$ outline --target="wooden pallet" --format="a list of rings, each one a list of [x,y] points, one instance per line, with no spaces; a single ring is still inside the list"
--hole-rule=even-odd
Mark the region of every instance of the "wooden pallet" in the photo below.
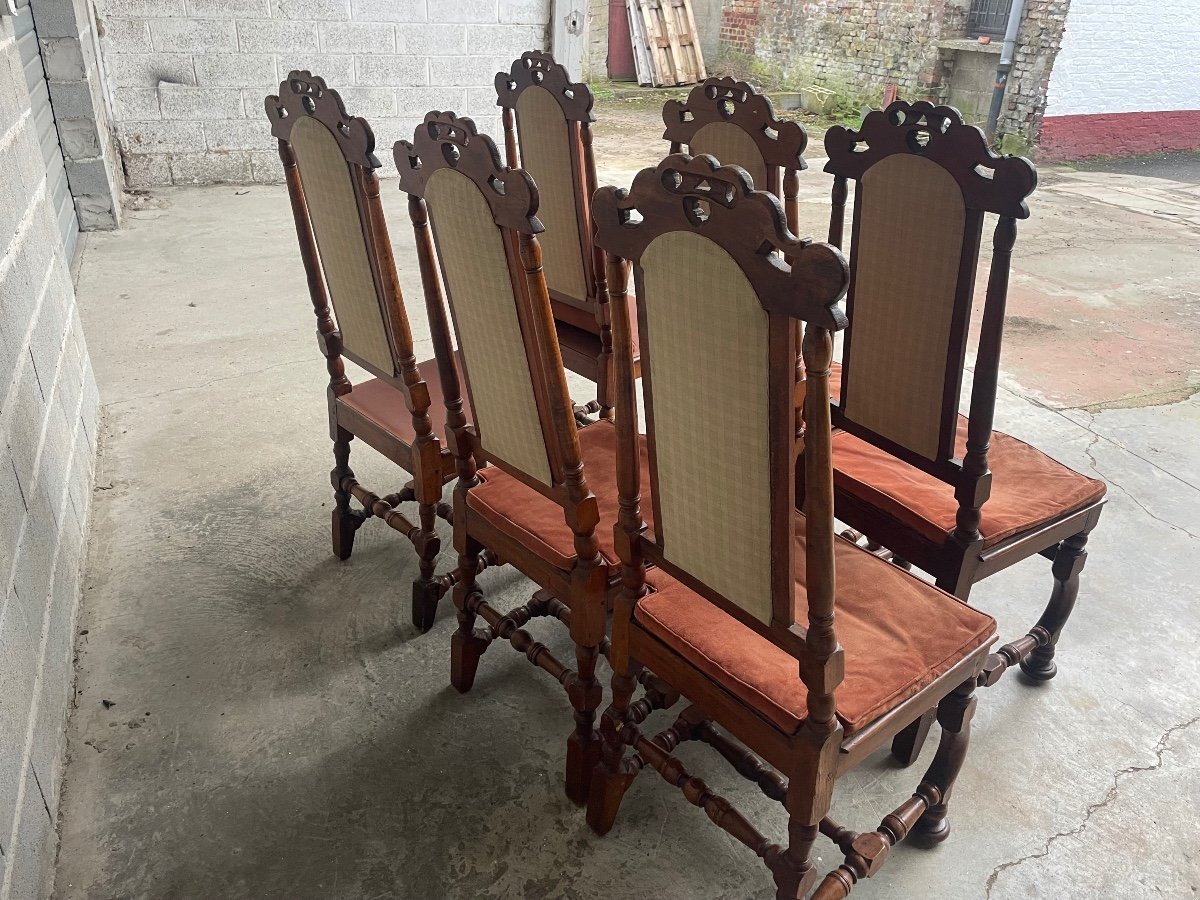
[[[699,44],[690,0],[626,0],[638,72],[639,83],[666,86],[697,83],[706,77],[702,53]]]

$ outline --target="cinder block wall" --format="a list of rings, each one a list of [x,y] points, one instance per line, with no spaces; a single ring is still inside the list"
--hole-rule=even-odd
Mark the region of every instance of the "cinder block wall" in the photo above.
[[[96,0],[103,56],[114,98],[114,117],[127,181],[133,187],[212,182],[276,182],[282,175],[263,111],[263,100],[293,68],[309,68],[341,91],[351,112],[368,118],[376,132],[380,159],[391,172],[390,147],[397,138],[408,137],[429,109],[451,110],[474,117],[481,128],[499,138],[493,78],[524,50],[545,48],[551,0]]]
[[[0,324],[0,614],[0,900],[40,897],[55,848],[55,817],[60,791],[65,717],[71,692],[73,635],[94,469],[98,397],[76,308],[72,282],[47,198],[46,179],[10,17],[0,17]]]

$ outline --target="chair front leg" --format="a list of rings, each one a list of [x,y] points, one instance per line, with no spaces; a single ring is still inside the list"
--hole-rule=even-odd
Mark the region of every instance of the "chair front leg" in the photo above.
[[[947,815],[949,801],[954,784],[964,762],[969,743],[970,725],[977,703],[975,692],[976,677],[972,676],[942,700],[938,707],[937,717],[942,733],[937,752],[922,781],[922,787],[931,786],[938,792],[937,801],[931,804],[916,824],[913,833],[928,844],[938,844],[947,839],[950,833],[950,826]]]
[[[469,536],[464,535],[455,539],[461,544],[458,559],[457,580],[454,586],[453,599],[456,609],[458,627],[452,638],[451,684],[460,693],[467,693],[473,685],[479,661],[489,642],[475,631],[476,610],[481,594],[476,584],[476,575],[480,567],[480,558],[484,548],[479,542]]]
[[[611,683],[612,702],[601,718],[601,758],[592,775],[587,806],[587,823],[596,834],[605,835],[613,826],[624,795],[641,767],[633,765],[626,751],[627,743],[624,725],[630,724],[630,705],[642,667],[630,658],[626,665],[615,664]]]
[[[420,577],[413,582],[411,614],[412,624],[424,634],[433,626],[439,600],[444,591],[435,577],[435,565],[441,549],[441,542],[436,530],[437,513],[435,504],[421,503],[419,507],[420,530],[414,541],[419,560]]]
[[[1052,564],[1054,584],[1051,598],[1038,623],[1051,637],[1049,643],[1038,647],[1019,664],[1026,676],[1036,682],[1048,681],[1057,674],[1057,666],[1054,660],[1058,638],[1076,603],[1079,587],[1079,577],[1087,558],[1086,546],[1090,529],[1066,539],[1059,545]]]
[[[347,479],[353,480],[354,474],[349,466],[350,442],[353,438],[353,434],[337,425],[334,440],[335,465],[330,474],[331,481],[334,491],[335,504],[332,514],[332,549],[337,559],[346,560],[351,556],[355,533],[365,518],[355,513],[350,507],[351,494],[344,484]]]

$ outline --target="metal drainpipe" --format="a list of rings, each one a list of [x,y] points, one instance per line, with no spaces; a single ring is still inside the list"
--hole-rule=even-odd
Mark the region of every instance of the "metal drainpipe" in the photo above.
[[[1009,75],[1013,67],[1016,42],[1026,0],[1013,0],[1010,10],[1001,56],[997,69],[993,95],[986,125],[986,134],[990,141],[995,134],[1003,104],[1003,100]]]

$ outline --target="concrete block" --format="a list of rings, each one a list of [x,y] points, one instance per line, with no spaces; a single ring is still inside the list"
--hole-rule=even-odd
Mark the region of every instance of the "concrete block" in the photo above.
[[[545,32],[545,25],[467,25],[467,52],[473,55],[504,56],[516,59],[527,50],[544,48]]]
[[[307,51],[317,51],[319,47],[316,25],[312,23],[296,21],[255,21],[237,21],[239,45],[242,51],[251,52],[278,52],[284,54]]]
[[[468,116],[472,108],[467,101],[467,92],[460,88],[433,87],[401,88],[396,92],[398,113],[402,116],[416,117],[419,122],[431,110],[445,111],[452,110]],[[412,136],[411,132],[404,137],[411,140]],[[495,103],[495,96],[493,91],[491,103]]]
[[[40,389],[30,356],[26,351],[17,370],[14,383],[9,394],[9,406],[5,409],[2,421],[4,426],[0,439],[8,444],[11,449],[16,475],[29,504],[36,467],[36,456],[43,429],[47,404]]]
[[[461,55],[467,53],[467,26],[462,24],[404,24],[396,26],[397,51],[401,54],[444,55]]]
[[[429,84],[426,60],[418,57],[402,56],[369,56],[355,59],[356,84],[368,86],[382,86],[399,88]]]
[[[218,54],[204,54],[195,58],[195,79],[192,83],[202,86],[214,86],[245,87],[253,85],[277,85],[279,80],[274,56],[269,54],[235,53],[222,53]]]
[[[81,45],[77,37],[41,39],[41,56],[46,77],[52,81],[70,81],[81,80],[88,77]]]
[[[83,377],[83,358],[78,345],[68,329],[67,337],[64,343],[59,375],[56,385],[55,400],[61,407],[68,421],[74,422],[78,419]]]
[[[204,131],[201,123],[191,122],[138,122],[121,124],[118,136],[123,152],[139,153],[188,152],[204,146]]]
[[[54,403],[48,409],[45,436],[39,460],[35,490],[43,490],[48,499],[56,528],[62,527],[64,505],[68,500],[67,490],[74,439],[74,430],[68,422],[60,404]]]
[[[111,85],[115,88],[126,87],[155,87],[161,82],[196,84],[196,72],[192,56],[186,53],[133,53],[129,54],[113,53],[107,59]],[[203,61],[212,57],[198,57]]]
[[[234,17],[241,18],[260,18],[265,19],[271,17],[271,0],[188,0],[189,15],[201,17],[220,18]]]
[[[518,24],[545,25],[550,21],[551,11],[551,5],[550,0],[499,0],[498,13],[498,21],[507,24]]]
[[[117,121],[149,121],[161,118],[161,110],[157,88],[116,88],[113,93],[116,117]]]
[[[86,159],[66,159],[66,169],[69,183],[73,192],[97,196],[113,193],[112,174],[104,158],[95,157]],[[159,127],[159,123],[154,124]]]
[[[351,114],[370,119],[385,117],[392,117],[396,115],[396,92],[388,88],[372,88],[352,87],[339,90],[347,109]]]
[[[0,583],[6,590],[10,581],[20,533],[27,511],[23,492],[16,476],[11,451],[7,446],[0,446]]]
[[[34,489],[29,507],[24,530],[18,547],[13,576],[13,590],[20,600],[35,643],[40,641],[43,615],[48,601],[59,532],[51,500],[42,489]]]
[[[77,415],[75,422],[74,451],[71,462],[71,473],[68,485],[69,500],[75,521],[75,528],[84,529],[88,526],[88,519],[94,487],[95,467],[95,450],[89,439],[82,417]],[[71,525],[64,519],[64,528]],[[93,428],[95,423],[88,423]]]
[[[65,263],[57,256],[46,280],[46,295],[40,304],[37,319],[30,334],[29,347],[34,372],[42,394],[47,403],[53,402],[53,389],[63,345],[67,334],[69,305],[72,301],[69,275],[64,279]]]
[[[90,119],[58,119],[57,124],[60,145],[65,157],[74,158],[99,157],[103,151],[101,141],[94,121]]]
[[[497,23],[497,0],[459,0],[452,3],[435,1],[430,4],[429,13],[429,20],[434,23]]]
[[[86,81],[65,81],[61,82],[49,82],[48,86],[55,118],[74,119],[94,119],[96,115],[96,108],[90,84]]]
[[[65,3],[41,3],[28,3],[31,8],[38,37],[43,40],[59,38],[77,38],[86,25],[85,21],[81,22],[74,4],[69,2]]]
[[[93,462],[96,447],[95,440],[99,401],[98,386],[92,371],[89,358],[85,357],[85,376],[82,393],[80,417],[88,436],[92,452]]]
[[[140,154],[123,151],[122,159],[128,187],[133,188],[148,188],[171,185],[171,175],[168,162],[165,156],[149,154]]]
[[[279,76],[274,87],[270,93],[276,93],[279,84],[292,70],[307,70],[324,78],[330,86],[337,87],[355,84],[355,58],[351,55],[291,53],[279,55]]]
[[[18,813],[18,798],[30,711],[39,650],[42,618],[40,608],[36,615],[32,614],[27,603],[15,592],[9,589],[0,607],[0,643],[5,651],[0,657],[0,682],[6,687],[0,694],[0,828],[7,835]]]
[[[107,50],[117,53],[141,52],[145,53],[153,51],[148,19],[140,18],[126,18],[113,16],[103,19],[103,41]]]
[[[244,118],[246,113],[241,90],[234,88],[221,88],[199,87],[162,84],[158,92],[163,119],[183,121],[218,120]]]
[[[424,22],[429,20],[428,5],[440,5],[444,0],[407,0],[351,0],[353,21],[395,22]]]
[[[365,54],[393,54],[396,50],[395,26],[389,23],[320,22],[317,27],[322,52]]]
[[[187,15],[184,0],[103,0],[103,12],[108,15],[119,16],[177,17]]]
[[[249,153],[251,168],[251,178],[254,183],[265,184],[277,184],[283,182],[283,173],[282,164],[276,152],[252,151]]]
[[[179,148],[175,151],[183,153],[199,150],[204,147],[211,151],[266,150],[277,148],[277,140],[271,135],[269,124],[264,116],[256,119],[231,120],[220,122],[207,122],[203,124],[204,143],[197,143],[187,147]]]
[[[349,21],[351,17],[350,8],[350,0],[270,0],[272,17],[282,19],[296,19],[308,21]]]
[[[175,52],[189,52],[197,55],[213,52],[231,52],[240,49],[237,29],[233,21],[212,19],[187,19],[151,20],[150,27],[152,41],[156,51]]]
[[[215,152],[184,154],[172,154],[169,160],[173,184],[188,184],[247,183],[252,181],[248,151]]]
[[[429,84],[436,85],[474,87],[491,84],[497,71],[509,71],[513,57],[505,55],[497,56],[435,57],[429,58]]]
[[[26,788],[12,854],[9,898],[35,898],[44,896],[51,877],[57,839],[53,822],[47,810],[34,773],[31,768],[26,777]]]

